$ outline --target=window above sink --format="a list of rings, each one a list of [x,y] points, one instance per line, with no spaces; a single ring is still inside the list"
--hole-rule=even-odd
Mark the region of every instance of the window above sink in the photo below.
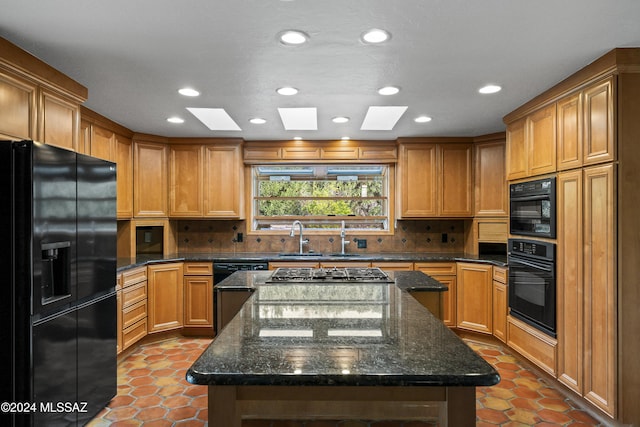
[[[390,173],[394,167],[384,164],[308,164],[286,165],[252,165],[251,224],[251,232],[281,234],[290,232],[293,221],[298,220],[304,223],[305,233],[316,234],[339,234],[341,227],[341,221],[345,221],[346,232],[364,233],[369,232],[380,233],[389,232],[390,222]]]

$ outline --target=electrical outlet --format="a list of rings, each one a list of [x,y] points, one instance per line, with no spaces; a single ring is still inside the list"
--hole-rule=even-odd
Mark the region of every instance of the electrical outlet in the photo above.
[[[243,242],[243,233],[239,232],[240,233],[237,233],[236,241],[239,242]]]
[[[447,233],[442,233],[441,239],[442,243],[448,243],[448,237]]]
[[[365,239],[358,239],[357,242],[357,247],[358,249],[362,249],[367,248],[367,240]]]

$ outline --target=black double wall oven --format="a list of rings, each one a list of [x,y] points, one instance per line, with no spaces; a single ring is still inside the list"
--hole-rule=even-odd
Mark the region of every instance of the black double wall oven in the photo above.
[[[512,237],[508,242],[509,290],[509,302],[510,314],[543,332],[556,338],[556,299],[555,244],[547,240],[535,240],[536,238],[549,239],[556,239],[556,180],[553,176],[540,179],[510,184],[510,233]],[[515,238],[522,235],[526,238]]]

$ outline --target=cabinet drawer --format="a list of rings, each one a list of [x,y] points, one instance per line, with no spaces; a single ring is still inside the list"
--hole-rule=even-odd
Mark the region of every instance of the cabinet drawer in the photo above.
[[[383,270],[392,271],[413,271],[414,267],[412,262],[372,262],[371,267],[377,267]]]
[[[137,303],[141,301],[146,301],[147,295],[147,281],[142,282],[124,289],[123,292],[123,308],[129,307],[131,305]]]
[[[508,279],[507,270],[506,268],[497,267],[493,267],[493,280],[497,281],[501,283],[506,284]]]
[[[129,327],[123,330],[123,349],[127,348],[147,335],[147,317],[141,320]]]
[[[195,263],[195,262],[184,263],[184,275],[188,275],[211,276],[213,273],[212,268],[213,264],[210,262]]]
[[[147,317],[147,301],[143,300],[126,308],[122,310],[123,320],[122,319],[123,329],[128,328],[137,322]]]
[[[121,290],[123,286],[123,276],[124,275],[120,274],[118,276],[117,274],[116,290]]]
[[[415,263],[415,269],[423,272],[429,275],[456,275],[456,263],[441,263],[433,262],[435,263],[428,262],[430,263]]]
[[[126,288],[127,287],[147,280],[147,267],[142,267],[126,271],[122,273],[122,286]]]

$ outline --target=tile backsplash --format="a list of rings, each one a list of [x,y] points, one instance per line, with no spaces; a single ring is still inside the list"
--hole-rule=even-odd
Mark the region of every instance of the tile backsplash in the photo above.
[[[183,220],[177,222],[177,244],[179,253],[236,252],[297,252],[299,247],[298,230],[293,238],[288,233],[279,235],[247,235],[245,220]],[[464,252],[465,221],[461,220],[404,220],[398,222],[394,235],[363,235],[347,232],[347,240],[352,242],[346,246],[346,252],[363,253],[396,252]],[[305,252],[310,250],[321,253],[338,253],[341,249],[340,233],[336,231],[335,235],[304,235],[310,242],[305,247]],[[358,248],[356,242],[359,238],[366,240],[366,249]],[[241,242],[238,238],[238,233],[242,234]]]

